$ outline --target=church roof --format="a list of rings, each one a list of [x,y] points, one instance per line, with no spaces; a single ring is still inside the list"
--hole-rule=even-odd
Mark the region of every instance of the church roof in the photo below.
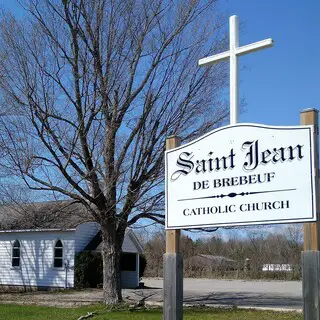
[[[86,209],[82,204],[71,201],[50,201],[48,202],[39,202],[24,204],[6,205],[0,206],[0,230],[30,230],[53,229],[57,229],[61,230],[68,229],[75,229],[79,224],[94,220],[88,213]]]
[[[102,240],[101,231],[99,231],[92,239],[87,245],[84,249],[86,252],[86,250],[89,251],[101,252],[102,248]],[[143,248],[140,242],[133,231],[129,228],[127,228],[126,231],[125,236],[127,237],[131,240],[137,251],[137,252],[141,253],[143,252]]]

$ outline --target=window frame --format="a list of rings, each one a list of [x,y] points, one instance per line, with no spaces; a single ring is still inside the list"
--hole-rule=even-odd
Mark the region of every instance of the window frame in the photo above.
[[[60,270],[64,269],[64,244],[62,240],[58,238],[58,239],[55,240],[53,244],[53,256],[52,267],[55,269],[60,269]],[[56,249],[61,249],[62,251],[62,253],[61,257],[57,257],[56,254]],[[55,261],[59,261],[57,260],[61,260],[61,266],[55,266]],[[61,246],[57,247],[57,243],[60,241],[61,242]]]
[[[15,239],[11,245],[11,268],[14,269],[20,269],[21,267],[21,242],[17,239]],[[18,261],[18,265],[14,265],[13,261],[16,260]],[[15,256],[14,251],[17,250],[18,250],[18,256]],[[15,245],[18,244],[18,246]]]

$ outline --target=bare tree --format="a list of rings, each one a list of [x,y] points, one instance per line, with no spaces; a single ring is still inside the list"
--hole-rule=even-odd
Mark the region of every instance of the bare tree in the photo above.
[[[302,225],[300,224],[290,224],[292,225],[287,225],[284,231],[285,236],[287,240],[287,244],[289,256],[289,258],[287,258],[287,263],[291,263],[293,267],[293,273],[292,275],[294,279],[298,278],[299,280],[301,273],[301,253],[303,250],[303,236]]]
[[[247,233],[248,243],[248,252],[250,255],[250,267],[253,272],[255,276],[259,276],[262,270],[263,262],[265,258],[265,245],[267,234],[266,230],[262,228],[255,228],[253,229],[248,229]]]
[[[7,13],[3,14],[0,24],[0,75],[1,105],[7,110],[0,120],[1,166],[6,173],[22,178],[30,189],[60,194],[84,205],[93,217],[101,226],[103,245],[102,253],[104,270],[104,300],[106,304],[117,303],[121,298],[119,260],[125,229],[143,218],[163,224],[164,176],[163,154],[165,137],[172,134],[179,134],[183,141],[188,141],[219,125],[227,115],[225,105],[219,98],[225,83],[226,67],[222,64],[209,68],[197,68],[197,60],[209,53],[213,54],[224,49],[225,39],[221,31],[222,20],[215,10],[215,0],[71,0],[20,0],[27,13],[19,20]]]
[[[165,233],[162,231],[155,233],[154,235],[150,241],[148,241],[145,247],[145,253],[147,261],[147,266],[146,271],[149,272],[149,275],[158,277],[161,276],[160,271],[163,271],[163,267],[162,269],[163,263],[163,255],[165,251]]]

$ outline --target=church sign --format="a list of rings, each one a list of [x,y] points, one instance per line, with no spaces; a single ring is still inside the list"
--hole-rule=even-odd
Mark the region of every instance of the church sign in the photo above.
[[[219,128],[183,146],[167,151],[165,156],[166,164],[166,229],[174,229],[250,225],[315,221],[316,217],[313,142],[313,126],[285,127],[273,127],[255,124],[238,124]]]

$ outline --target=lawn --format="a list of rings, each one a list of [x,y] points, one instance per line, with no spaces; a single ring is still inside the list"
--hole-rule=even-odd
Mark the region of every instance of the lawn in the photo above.
[[[86,315],[87,312],[98,311],[98,313],[93,317],[88,319],[97,320],[144,320],[162,319],[162,310],[160,309],[132,311],[104,311],[102,306],[97,306],[70,308],[60,308],[36,306],[18,305],[0,305],[0,320],[53,320],[76,320],[82,315]],[[304,315],[295,313],[248,310],[238,309],[226,309],[212,308],[208,309],[200,308],[193,308],[184,310],[184,320],[205,320],[209,319],[220,320],[271,320],[302,320]]]

